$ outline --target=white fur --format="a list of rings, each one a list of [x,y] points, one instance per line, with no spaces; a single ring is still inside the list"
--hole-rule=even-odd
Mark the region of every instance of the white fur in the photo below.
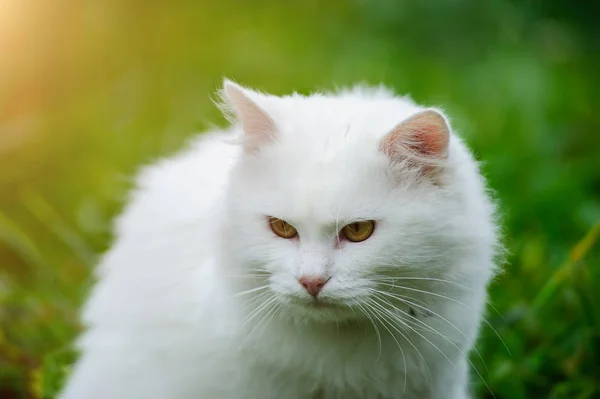
[[[277,97],[245,90],[245,94],[272,118],[278,130],[274,141],[252,154],[227,141],[242,134],[237,124],[226,131],[200,135],[188,150],[143,169],[129,205],[116,223],[115,242],[97,270],[98,280],[82,316],[87,327],[79,342],[82,352],[61,399],[211,398],[351,398],[458,399],[468,398],[468,353],[474,341],[486,299],[486,285],[493,274],[497,242],[493,211],[475,162],[464,144],[452,132],[447,157],[438,184],[402,166],[395,170],[378,146],[384,136],[402,121],[423,109],[408,99],[395,97],[385,89],[356,88],[331,94]],[[296,280],[301,273],[333,275],[320,294],[321,302],[343,304],[333,308],[310,308],[311,299]],[[375,234],[365,241],[336,243],[336,233],[346,223],[359,219],[376,220]],[[269,215],[291,222],[299,231],[299,239],[286,240],[273,234],[265,221]],[[377,284],[381,276],[396,278],[390,286]],[[398,298],[380,294],[375,305],[373,288]],[[239,294],[268,284],[268,288]]]

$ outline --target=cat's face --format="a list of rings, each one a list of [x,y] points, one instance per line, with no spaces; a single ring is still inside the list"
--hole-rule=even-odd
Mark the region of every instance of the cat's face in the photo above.
[[[423,275],[442,265],[446,251],[451,251],[452,239],[445,228],[451,211],[451,205],[443,199],[444,189],[434,183],[426,170],[406,164],[400,167],[391,160],[385,145],[390,136],[388,130],[369,124],[324,119],[307,121],[310,114],[299,112],[300,120],[293,124],[279,122],[276,133],[269,141],[254,147],[247,142],[241,160],[233,172],[229,196],[231,247],[242,264],[248,279],[247,286],[259,304],[269,300],[292,315],[327,320],[357,317],[369,309],[386,307],[385,302],[393,299],[380,292],[393,283],[392,277],[403,275]],[[270,124],[277,124],[276,120],[254,121],[261,126],[261,133]]]

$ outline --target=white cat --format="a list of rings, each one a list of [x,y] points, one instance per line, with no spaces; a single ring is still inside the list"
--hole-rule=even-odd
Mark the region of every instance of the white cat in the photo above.
[[[495,270],[494,261],[498,246],[494,210],[475,162],[440,110],[420,107],[406,98],[398,98],[384,88],[356,88],[331,94],[275,96],[258,93],[225,80],[222,93],[225,111],[237,122],[229,130],[202,135],[188,150],[142,170],[130,203],[116,225],[116,240],[96,272],[98,280],[84,311],[86,329],[79,342],[82,353],[60,398],[65,399],[160,399],[237,398],[260,399],[340,398],[467,399],[470,352],[486,302],[486,287]]]

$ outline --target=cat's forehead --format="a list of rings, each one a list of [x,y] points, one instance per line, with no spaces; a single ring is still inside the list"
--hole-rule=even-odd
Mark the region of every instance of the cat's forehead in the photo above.
[[[370,156],[359,151],[335,152],[328,154],[322,149],[311,154],[291,151],[284,152],[275,145],[270,152],[265,151],[264,159],[257,159],[256,166],[247,170],[251,184],[258,195],[256,205],[264,208],[263,212],[292,221],[308,221],[320,225],[329,224],[335,220],[353,220],[365,218],[369,219],[374,218],[376,213],[389,190],[389,181],[385,173],[386,159],[374,150]]]
[[[348,221],[366,218],[373,219],[380,203],[385,196],[386,185],[382,177],[373,172],[360,174],[350,173],[351,169],[330,167],[325,169],[307,169],[299,174],[298,178],[292,183],[288,191],[289,195],[285,202],[278,204],[282,207],[282,211],[290,215],[288,217],[300,220],[309,219],[318,224],[325,225],[337,220]]]
[[[419,110],[418,106],[408,100],[400,98],[387,99],[375,98],[365,98],[354,96],[322,96],[298,97],[279,99],[276,109],[273,114],[276,124],[280,127],[281,133],[286,139],[305,142],[309,140],[318,141],[326,141],[332,139],[346,139],[350,137],[370,136],[374,135],[382,136],[400,122]]]

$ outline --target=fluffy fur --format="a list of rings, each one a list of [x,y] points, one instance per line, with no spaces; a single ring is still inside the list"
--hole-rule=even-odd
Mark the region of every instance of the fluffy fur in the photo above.
[[[475,162],[463,142],[450,130],[446,117],[438,110],[428,110],[433,117],[410,119],[427,110],[382,88],[358,88],[326,94],[275,96],[259,93],[225,82],[223,108],[235,123],[228,130],[203,134],[185,151],[143,169],[128,207],[116,222],[115,242],[97,269],[97,281],[82,315],[87,328],[78,342],[82,352],[61,399],[209,398],[234,399],[356,398],[463,399],[468,397],[469,352],[476,337],[486,298],[486,287],[493,274],[497,243],[494,210]],[[340,227],[357,220],[376,220],[375,233],[359,244],[339,239]],[[296,279],[303,275],[326,275],[331,277],[317,299],[310,297]],[[288,221],[300,232],[296,239],[284,239],[274,235],[267,224],[270,216]]]

